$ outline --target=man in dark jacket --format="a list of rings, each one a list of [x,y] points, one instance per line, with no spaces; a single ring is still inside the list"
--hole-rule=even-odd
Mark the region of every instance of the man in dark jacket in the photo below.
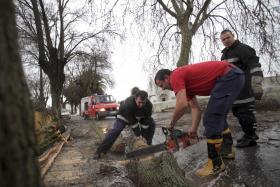
[[[237,140],[236,147],[242,148],[243,147],[254,146],[258,137],[255,132],[256,128],[256,119],[254,114],[255,110],[255,99],[260,100],[262,96],[262,85],[263,75],[259,61],[259,57],[256,56],[256,52],[253,48],[234,39],[233,33],[229,30],[222,31],[220,36],[221,40],[225,47],[222,51],[222,55],[221,60],[226,60],[231,63],[243,70],[245,74],[245,84],[239,96],[234,103],[232,109],[233,114],[237,117],[242,128],[245,134],[241,139]]]
[[[102,153],[106,154],[118,137],[127,124],[133,131],[136,136],[141,136],[146,139],[148,145],[151,145],[155,129],[155,123],[152,117],[151,118],[152,112],[152,107],[153,107],[152,103],[148,100],[148,96],[147,92],[141,90],[129,97],[122,102],[121,102],[118,115],[113,127],[108,133],[105,138],[101,144],[97,149],[94,156],[94,160],[100,158]]]

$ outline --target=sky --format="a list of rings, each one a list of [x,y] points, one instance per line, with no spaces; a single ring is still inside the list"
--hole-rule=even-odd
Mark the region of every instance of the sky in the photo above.
[[[155,54],[154,49],[147,44],[147,41],[150,40],[152,34],[150,30],[150,34],[145,36],[146,41],[142,40],[131,32],[126,32],[125,37],[126,37],[125,41],[121,42],[117,39],[114,41],[112,41],[113,45],[110,51],[112,51],[111,58],[113,69],[111,74],[116,86],[112,88],[108,88],[106,91],[107,94],[111,94],[118,101],[123,100],[130,95],[130,90],[135,86],[136,86],[143,90],[148,90],[148,73],[144,71],[144,65],[148,65],[146,64],[148,58]],[[130,23],[131,25],[132,18],[126,20],[125,25],[129,28]],[[199,49],[200,47],[198,46],[194,49]],[[121,15],[122,15],[122,12],[117,12]],[[79,26],[81,29],[85,29],[83,27]],[[194,46],[197,43],[193,41]],[[198,61],[202,61],[197,59],[199,58],[194,58]],[[130,28],[131,30],[136,28]],[[197,52],[200,50],[194,50]],[[219,59],[220,54],[218,54]],[[76,3],[73,4],[76,6]],[[140,43],[142,46],[141,48]]]
[[[114,88],[109,88],[105,93],[113,95],[116,100],[119,101],[123,100],[130,95],[130,92],[133,87],[136,86],[143,90],[147,90],[148,84],[148,75],[144,71],[143,67],[143,63],[144,59],[142,55],[143,53],[140,48],[138,39],[129,35],[124,43],[117,42],[112,50],[112,55],[111,60],[113,63],[113,70],[112,75],[115,82]]]
[[[139,89],[147,91],[148,87],[148,82],[149,72],[145,72],[144,67],[147,63],[150,57],[155,54],[154,49],[148,44],[146,40],[149,40],[150,36],[145,36],[145,41],[143,41],[143,36],[139,36],[139,32],[141,35],[141,30],[134,22],[134,17],[130,15],[126,15],[124,22],[122,22],[122,8],[117,8],[115,13],[120,19],[119,26],[120,32],[124,31],[124,40],[120,42],[117,38],[115,41],[112,41],[112,45],[110,50],[112,51],[111,57],[111,61],[113,65],[112,77],[116,85],[112,88],[107,88],[106,93],[112,95],[118,101],[123,100],[129,96],[132,88],[136,86],[140,88]]]

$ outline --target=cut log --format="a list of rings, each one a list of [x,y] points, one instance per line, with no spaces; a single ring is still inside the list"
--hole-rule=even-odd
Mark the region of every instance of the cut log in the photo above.
[[[130,161],[125,164],[128,170],[129,176],[128,176],[137,186],[144,187],[148,186],[151,187],[160,187],[158,186],[167,187],[182,187],[191,186],[189,181],[185,178],[185,174],[183,170],[179,167],[177,162],[175,158],[172,153],[168,152],[163,152],[160,156],[147,159],[142,159]]]
[[[65,143],[66,143],[70,136],[70,134],[71,130],[69,129],[64,133],[60,135],[61,139],[60,141],[55,143],[51,148],[46,151],[40,156],[38,160],[41,170],[41,176],[44,176],[52,164],[55,158],[56,158],[64,144]]]
[[[158,186],[167,187],[182,187],[191,186],[191,183],[185,178],[185,174],[183,170],[179,167],[177,162],[175,158],[171,152],[164,151],[160,155],[156,157],[153,155],[146,156],[139,159],[122,162],[128,170],[129,175],[128,177],[138,186],[147,187],[145,186],[154,187],[160,187]],[[130,149],[135,150],[140,149],[149,145],[143,143],[143,139],[139,138],[135,138],[130,140],[128,145],[133,147]]]

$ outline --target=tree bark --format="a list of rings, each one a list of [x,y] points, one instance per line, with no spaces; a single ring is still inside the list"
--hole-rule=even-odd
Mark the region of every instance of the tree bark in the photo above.
[[[60,99],[62,94],[63,85],[65,80],[64,67],[64,66],[63,62],[59,59],[58,60],[57,52],[53,52],[51,55],[50,61],[49,64],[55,64],[56,69],[54,66],[47,68],[45,68],[45,72],[48,76],[50,80],[50,85],[52,101],[52,109],[56,118],[59,119],[60,115],[61,107]],[[57,51],[55,48],[54,51]]]
[[[192,36],[191,31],[188,27],[188,24],[184,23],[181,25],[179,25],[179,27],[181,31],[181,47],[179,59],[177,63],[177,67],[181,67],[181,66],[189,64],[189,59],[191,50],[192,40]]]
[[[39,4],[41,8],[41,14],[40,14],[38,5],[37,0],[31,0],[33,8],[34,18],[36,27],[37,35],[37,41],[39,52],[39,65],[47,75],[50,80],[51,91],[52,101],[52,107],[54,114],[55,118],[60,118],[60,109],[61,111],[60,102],[60,98],[62,93],[63,85],[65,80],[64,69],[65,62],[64,55],[64,44],[60,44],[58,49],[54,47],[51,38],[51,36],[47,18],[44,6],[43,1],[39,0]],[[48,61],[46,60],[44,36],[42,25],[43,22],[45,33],[47,47],[49,55]],[[63,42],[64,36],[63,31],[61,34],[63,37],[59,42]],[[60,17],[62,13],[61,7],[60,6]],[[60,21],[63,22],[63,20]],[[42,21],[41,20],[42,17]]]
[[[46,105],[44,96],[43,81],[43,71],[41,67],[40,68],[39,72],[40,70],[40,84],[39,93],[40,91],[39,96],[39,101],[43,104],[44,104],[45,107]]]
[[[160,187],[158,186],[171,187],[175,186],[178,187],[182,187],[191,186],[191,183],[185,178],[185,174],[183,170],[179,167],[177,162],[175,158],[172,153],[168,152],[164,152],[155,158],[153,154],[141,157],[136,160],[129,161],[124,163],[127,169],[128,169],[129,177],[137,186],[144,187],[148,186],[151,187]],[[140,149],[148,146],[143,138],[138,138],[130,136],[127,146],[130,146],[126,149],[130,151]]]
[[[9,187],[34,186],[38,187],[42,186],[39,169],[37,161],[37,156],[34,129],[34,115],[31,104],[30,97],[20,60],[18,49],[15,16],[15,11],[13,1],[7,0],[2,0],[0,3],[0,88],[0,119],[1,123],[0,128],[0,144],[1,148],[0,155],[0,187]]]
[[[138,186],[143,187],[149,186],[150,187],[157,187],[161,186],[168,187],[184,187],[191,186],[191,183],[185,178],[185,174],[183,170],[179,167],[175,158],[172,153],[168,152],[163,152],[160,156],[152,158],[146,159],[147,158],[128,162],[126,165],[129,174],[129,178]]]

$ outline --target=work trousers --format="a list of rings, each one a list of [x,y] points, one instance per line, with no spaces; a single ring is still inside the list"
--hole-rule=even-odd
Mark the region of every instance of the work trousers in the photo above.
[[[254,115],[255,109],[255,101],[253,101],[251,102],[239,104],[234,104],[232,108],[233,115],[237,118],[241,126],[243,131],[247,136],[251,136],[254,134],[257,127],[256,122],[255,113]]]
[[[244,73],[240,69],[236,67],[232,67],[232,68],[229,72],[217,79],[215,86],[211,92],[210,97],[203,119],[203,124],[205,128],[205,134],[208,139],[217,139],[222,138],[222,131],[228,128],[228,124],[226,119],[228,113],[231,108],[233,103],[238,96],[240,92],[243,87],[245,79],[244,78]]]

